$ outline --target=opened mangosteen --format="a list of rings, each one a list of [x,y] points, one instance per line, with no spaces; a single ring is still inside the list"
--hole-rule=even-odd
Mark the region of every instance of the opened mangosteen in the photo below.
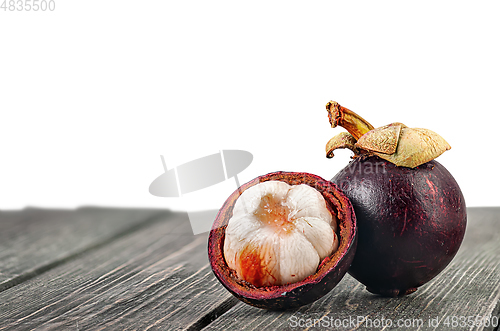
[[[356,254],[348,273],[366,286],[368,291],[386,296],[399,296],[411,293],[440,273],[451,261],[459,249],[465,233],[467,219],[465,201],[458,184],[446,168],[434,159],[450,148],[449,144],[438,134],[430,130],[409,128],[401,123],[393,123],[377,129],[357,114],[335,102],[329,102],[326,107],[332,127],[340,126],[348,130],[330,139],[326,147],[326,156],[331,159],[336,148],[349,148],[354,152],[353,161],[331,179],[351,201],[356,215],[359,235]]]
[[[260,308],[278,310],[298,307],[315,301],[330,291],[346,273],[354,257],[357,239],[356,218],[350,202],[337,188],[335,184],[311,174],[290,172],[275,172],[257,178],[241,186],[227,199],[216,218],[209,236],[208,247],[209,260],[214,274],[225,287],[239,299],[249,304]]]

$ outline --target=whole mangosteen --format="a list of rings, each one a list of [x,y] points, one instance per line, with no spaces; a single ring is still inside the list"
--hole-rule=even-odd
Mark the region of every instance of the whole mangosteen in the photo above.
[[[386,296],[399,296],[411,293],[440,273],[451,261],[459,249],[465,233],[467,219],[465,201],[458,184],[446,168],[434,159],[450,148],[449,144],[435,132],[425,129],[409,128],[401,123],[394,123],[376,129],[359,115],[331,100],[326,106],[332,127],[341,126],[348,130],[332,138],[326,145],[326,156],[331,159],[336,148],[349,148],[354,152],[353,161],[331,179],[351,201],[356,215],[358,228],[358,241],[356,254],[348,272],[365,286],[370,292]]]

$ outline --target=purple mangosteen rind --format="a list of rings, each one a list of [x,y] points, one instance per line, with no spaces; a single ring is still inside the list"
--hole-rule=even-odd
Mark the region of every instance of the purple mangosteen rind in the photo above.
[[[462,192],[452,175],[437,161],[430,161],[415,168],[399,167],[376,156],[354,160],[336,175],[332,179],[350,200],[357,216],[358,232],[358,249],[349,271],[352,276],[365,285],[370,292],[390,296],[404,295],[412,292],[439,274],[451,261],[458,251],[464,236],[467,222],[466,207]]]
[[[256,307],[272,310],[282,310],[296,308],[313,302],[325,295],[334,288],[346,273],[355,255],[357,240],[357,234],[356,217],[352,206],[348,198],[333,183],[313,174],[297,172],[274,172],[257,178],[243,185],[231,194],[222,207],[217,215],[209,235],[208,246],[208,256],[213,271],[217,279],[222,283],[224,287],[236,297],[246,303]],[[238,278],[233,270],[229,268],[224,258],[223,251],[226,227],[232,215],[232,211],[238,197],[247,189],[252,186],[270,180],[276,180],[285,182],[291,185],[307,184],[320,192],[325,199],[328,209],[338,220],[339,247],[332,255],[324,259],[320,264],[316,273],[299,282],[277,286],[258,288]]]

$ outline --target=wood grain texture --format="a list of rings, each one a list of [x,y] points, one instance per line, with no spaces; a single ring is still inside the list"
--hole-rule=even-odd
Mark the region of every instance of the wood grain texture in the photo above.
[[[348,275],[325,297],[311,304],[292,311],[274,312],[254,308],[238,301],[215,279],[207,261],[207,234],[192,235],[187,214],[175,213],[160,215],[160,219],[146,227],[137,228],[98,247],[80,254],[41,274],[5,290],[0,293],[0,330],[250,330],[437,330],[495,330],[494,326],[452,327],[452,316],[486,316],[492,314],[498,318],[500,306],[500,208],[471,208],[469,212],[469,224],[463,245],[453,261],[440,275],[413,294],[402,298],[387,298],[369,294],[362,285]],[[383,318],[394,322],[392,327],[377,327],[373,324]],[[424,324],[420,326],[398,327],[396,322],[417,323],[421,320]],[[439,323],[437,327],[427,324],[437,318]],[[449,327],[443,325],[447,316],[450,323]],[[335,328],[335,321],[345,323]]]
[[[365,290],[364,286],[348,275],[327,295],[316,302],[293,311],[273,312],[262,310],[240,303],[202,330],[329,330],[360,330],[364,329],[379,330],[494,330],[493,326],[463,325],[460,320],[453,329],[454,316],[489,318],[490,314],[498,320],[499,314],[500,288],[500,208],[469,208],[468,213],[469,224],[462,247],[455,258],[447,268],[433,280],[420,288],[414,294],[400,298],[387,298],[374,295]],[[385,328],[382,324],[378,327],[375,323],[382,323],[382,317],[386,321]],[[429,321],[434,322],[437,318],[438,326],[429,325]],[[404,325],[398,327],[398,320]],[[450,324],[445,326],[447,317]],[[393,325],[389,326],[389,318]],[[335,326],[335,323],[344,324]]]
[[[215,280],[207,260],[207,234],[194,236],[186,213],[166,214],[163,220],[121,238],[50,270],[39,276],[0,293],[0,330],[28,330],[32,329],[51,330],[98,330],[102,329],[121,330],[137,329],[144,330],[180,330],[188,328],[198,329],[234,305],[237,301]]]
[[[157,215],[166,213],[165,211],[150,209],[134,209],[100,208],[87,207],[74,210],[54,210],[34,208],[29,208],[18,211],[6,211],[0,212],[0,291],[15,285],[49,269],[77,255],[149,223],[154,222]]]

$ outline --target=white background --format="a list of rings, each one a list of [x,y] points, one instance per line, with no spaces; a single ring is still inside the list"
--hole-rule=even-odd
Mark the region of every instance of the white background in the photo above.
[[[339,151],[334,159],[325,159],[324,144],[343,128],[330,129],[324,105],[331,99],[360,114],[376,127],[397,121],[412,127],[424,127],[439,132],[453,147],[437,159],[454,175],[462,189],[468,206],[499,205],[498,155],[500,70],[499,6],[497,1],[452,2],[434,1],[327,1],[296,2],[272,1],[86,1],[56,0],[56,9],[52,12],[0,11],[0,110],[2,115],[0,134],[0,209],[15,209],[27,206],[71,208],[86,205],[193,209],[218,208],[235,187],[232,180],[178,199],[153,197],[148,191],[149,184],[163,172],[160,155],[164,155],[169,168],[226,149],[243,149],[254,154],[254,162],[238,176],[241,183],[263,174],[277,170],[310,172],[329,179],[349,162],[350,151]]]

